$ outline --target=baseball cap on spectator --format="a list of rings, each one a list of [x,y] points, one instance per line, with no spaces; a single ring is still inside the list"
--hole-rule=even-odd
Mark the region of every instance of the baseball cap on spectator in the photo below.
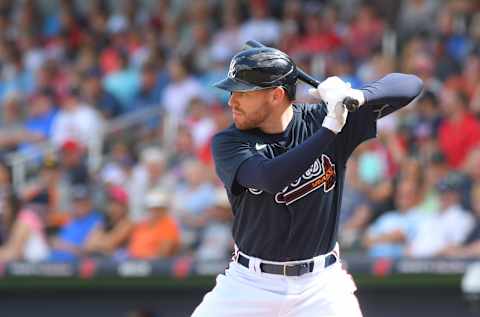
[[[60,151],[71,153],[75,153],[81,150],[81,145],[77,140],[73,139],[66,139],[62,144],[60,149],[62,150]]]
[[[146,196],[145,202],[145,206],[148,208],[164,208],[168,207],[169,203],[168,195],[165,191],[158,189],[157,189],[150,191]]]
[[[91,194],[90,189],[87,184],[81,184],[73,186],[71,194],[72,194],[72,198],[75,200],[82,200],[89,199]]]
[[[110,186],[108,190],[108,194],[110,198],[111,199],[123,205],[127,205],[128,203],[128,195],[126,191],[123,187],[119,186]]]
[[[458,192],[462,189],[463,185],[463,180],[461,176],[453,173],[448,175],[439,181],[436,187],[437,189],[440,193],[453,192]]]

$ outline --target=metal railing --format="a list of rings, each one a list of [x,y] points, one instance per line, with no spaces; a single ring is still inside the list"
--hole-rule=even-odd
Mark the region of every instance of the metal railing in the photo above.
[[[163,108],[159,105],[152,107],[138,110],[134,112],[125,114],[119,117],[106,122],[104,133],[98,139],[90,140],[87,145],[87,165],[90,172],[92,173],[98,170],[103,161],[103,146],[106,140],[115,133],[119,133],[157,116],[159,117],[164,114]],[[12,185],[14,190],[17,191],[24,186],[27,181],[29,171],[38,167],[38,163],[40,159],[49,155],[57,155],[60,149],[54,146],[49,140],[35,144],[35,150],[30,152],[20,151],[16,151],[6,155],[6,161],[12,170]],[[173,141],[176,135],[176,121],[166,114],[162,120],[162,125],[164,130],[162,143],[168,147]]]

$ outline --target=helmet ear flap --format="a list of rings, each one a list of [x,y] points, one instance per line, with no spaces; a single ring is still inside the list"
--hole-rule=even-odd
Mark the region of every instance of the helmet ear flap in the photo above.
[[[288,84],[290,85],[281,86],[286,89],[288,99],[291,101],[293,101],[295,99],[296,95],[296,85],[294,84]]]

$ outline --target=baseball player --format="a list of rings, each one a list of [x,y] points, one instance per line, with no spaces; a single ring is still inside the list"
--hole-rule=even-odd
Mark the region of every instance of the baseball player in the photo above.
[[[288,316],[353,317],[362,315],[354,292],[357,288],[350,276],[342,269],[336,240],[346,162],[353,151],[360,143],[376,136],[376,121],[410,103],[422,90],[422,81],[414,75],[392,73],[358,90],[354,89],[337,77],[330,77],[309,92],[320,100],[318,104],[294,104],[297,75],[296,65],[289,56],[278,50],[264,47],[243,50],[232,58],[227,78],[214,85],[230,92],[229,106],[232,110],[234,124],[216,135],[213,140],[213,153],[218,175],[224,184],[234,213],[233,236],[236,245],[234,255],[228,269],[217,277],[214,289],[207,294],[193,313],[193,317],[232,316]],[[357,111],[349,113],[343,104],[344,97],[355,98],[361,106]]]

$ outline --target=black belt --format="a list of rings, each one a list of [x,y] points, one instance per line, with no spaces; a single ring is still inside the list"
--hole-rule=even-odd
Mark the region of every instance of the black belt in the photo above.
[[[315,262],[312,259],[312,261],[296,264],[289,264],[283,265],[279,264],[263,263],[260,264],[260,270],[264,273],[275,274],[287,276],[300,276],[306,273],[313,272]],[[249,269],[249,259],[238,252],[237,262],[243,266]],[[334,254],[330,254],[325,257],[325,268],[335,263],[337,259]]]

